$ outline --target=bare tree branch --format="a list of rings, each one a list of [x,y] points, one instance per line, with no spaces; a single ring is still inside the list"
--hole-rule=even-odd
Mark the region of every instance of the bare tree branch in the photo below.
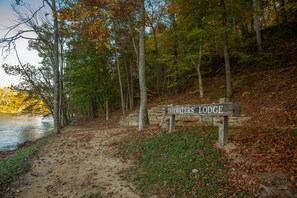
[[[6,34],[5,33],[4,38],[6,38],[8,34],[12,32],[14,30],[22,25],[27,23],[27,22],[32,20],[39,11],[43,8],[44,8],[44,2],[43,5],[36,10],[31,17],[23,19],[22,18],[20,22],[16,24],[11,27],[10,28]],[[16,11],[15,6],[13,6],[13,10]]]

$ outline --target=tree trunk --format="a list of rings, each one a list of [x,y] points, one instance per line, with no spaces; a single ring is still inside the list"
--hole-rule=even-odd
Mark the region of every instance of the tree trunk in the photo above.
[[[155,60],[155,64],[156,80],[156,84],[157,90],[159,93],[160,89],[162,83],[161,81],[162,77],[162,73],[161,66],[158,61],[159,56],[158,43],[156,35],[156,31],[154,28],[152,32],[153,32],[154,44],[155,55],[154,59],[155,58],[154,62]]]
[[[91,118],[95,118],[96,116],[95,109],[95,105],[94,98],[92,97],[90,97],[89,104],[89,117]]]
[[[175,86],[174,94],[178,94],[178,69],[177,65],[178,55],[178,47],[177,40],[179,40],[175,37],[177,36],[173,36],[173,54],[174,58],[173,58],[174,60],[173,61],[175,66],[173,70],[174,76],[173,74],[173,79]],[[172,25],[172,31],[173,33],[176,29],[177,24],[176,23],[176,19],[174,14],[172,14],[171,13],[170,18]],[[170,80],[169,77],[168,80]],[[170,84],[170,82],[167,83]]]
[[[252,14],[250,21],[251,25],[251,32],[253,33],[255,30],[255,24],[254,26],[255,22],[254,17]]]
[[[232,23],[233,27],[233,32],[235,35],[237,30],[235,29],[237,29],[236,26],[236,21],[235,17],[232,17],[232,21],[233,25]]]
[[[136,64],[138,68],[139,60],[139,51],[138,50],[140,49],[137,49],[136,43],[132,30],[130,23],[130,22],[129,20],[128,28],[131,35],[133,47],[136,57]]]
[[[258,2],[257,0],[253,0],[254,14],[254,25],[256,32],[256,36],[257,42],[258,52],[261,53],[263,52],[261,37],[260,31],[260,27],[258,15]]]
[[[131,85],[130,90],[131,90],[130,97],[129,102],[130,100],[130,109],[131,111],[134,107],[134,95],[133,78],[133,73],[132,60],[129,65],[130,75],[130,87]],[[136,44],[132,30],[130,24],[130,23],[129,21],[128,27],[130,34],[131,34],[133,47],[136,57],[136,65],[138,68],[139,60],[139,54]]]
[[[126,110],[128,110],[126,111],[131,110],[131,90],[130,79],[129,81],[130,76],[128,68],[127,59],[125,59],[125,67],[126,75],[127,91],[127,98],[126,103],[127,103],[126,107],[127,105]]]
[[[226,30],[223,34],[223,47],[224,53],[225,67],[226,79],[226,83],[227,97],[230,98],[232,94],[231,81],[230,63],[228,48],[228,36]],[[222,15],[222,19],[223,27],[226,27],[227,23],[227,18],[226,13],[225,4],[224,0],[220,0],[221,9]]]
[[[246,22],[245,26],[245,30],[247,34],[248,37],[249,32],[248,25]]]
[[[276,20],[278,28],[280,28],[279,14],[278,11],[277,7],[276,2],[277,1],[273,0],[273,5],[276,17]]]
[[[133,71],[132,60],[129,65],[130,71],[130,87],[131,85],[130,89],[131,91],[130,98],[130,110],[133,110],[134,106],[134,92],[133,77]]]
[[[105,118],[107,122],[109,119],[109,107],[108,98],[106,94],[105,99]]]
[[[242,22],[241,27],[242,36],[243,38],[247,37],[247,34],[245,30],[245,26]]]
[[[116,64],[118,75],[119,84],[120,88],[121,103],[122,109],[122,113],[124,116],[126,112],[125,111],[124,99],[123,88],[122,84],[121,75],[119,64],[119,60],[117,48],[117,43],[115,40],[115,46],[116,60]]]
[[[129,109],[129,94],[128,87],[130,85],[127,85],[127,87],[126,87],[124,92],[125,100],[125,109],[127,113]]]
[[[202,36],[200,36],[200,41],[199,52],[199,56],[197,68],[196,68],[198,76],[199,90],[199,92],[201,99],[204,95],[203,88],[202,79],[201,70],[201,66],[202,50]]]
[[[139,40],[139,69],[138,67],[139,72],[139,76],[140,96],[140,101],[139,120],[139,131],[142,131],[147,124],[149,123],[147,109],[147,92],[146,88],[145,71],[145,13],[144,0],[141,1],[140,10],[140,16],[141,24],[139,30],[140,39]]]
[[[59,101],[59,86],[60,82],[59,69],[59,49],[58,42],[59,44],[58,26],[58,22],[56,5],[56,1],[54,0],[52,0],[52,9],[54,21],[54,31],[53,36],[54,34],[53,52],[54,58],[53,56],[54,64],[54,132],[56,133],[60,133],[60,121],[59,106],[60,108]]]
[[[287,22],[287,15],[285,5],[285,0],[281,0],[281,7],[282,13],[281,11],[282,15],[282,24],[288,23]]]
[[[59,93],[60,101],[60,123],[61,127],[64,127],[67,123],[68,125],[67,111],[66,104],[64,100],[65,100],[64,89],[63,74],[64,76],[64,62],[63,45],[62,38],[59,39],[60,51],[60,70],[60,95]]]

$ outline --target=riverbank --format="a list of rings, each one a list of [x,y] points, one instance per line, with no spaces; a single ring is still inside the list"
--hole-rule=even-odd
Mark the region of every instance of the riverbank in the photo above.
[[[35,142],[28,142],[24,144],[23,144],[17,149],[13,151],[1,152],[0,167],[0,197],[5,197],[5,196],[10,190],[11,183],[19,176],[30,169],[29,161],[32,156],[37,152],[39,148],[43,146],[47,143],[47,138],[42,139]]]
[[[27,141],[23,143],[17,145],[17,148],[13,150],[1,151],[0,152],[0,160],[3,160],[20,152],[23,150],[24,150],[41,142],[46,141],[47,141],[47,139],[51,137],[53,134],[50,135],[39,139],[38,139],[34,141]]]

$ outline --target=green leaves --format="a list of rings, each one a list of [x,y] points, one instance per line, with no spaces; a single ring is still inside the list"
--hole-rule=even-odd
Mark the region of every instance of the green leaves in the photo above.
[[[104,105],[103,103],[105,96],[112,97],[117,96],[118,92],[114,91],[117,85],[113,70],[113,65],[111,61],[112,52],[107,49],[99,53],[96,48],[96,44],[92,42],[87,38],[79,37],[75,39],[74,38],[69,43],[71,50],[68,51],[66,56],[67,62],[67,66],[65,69],[64,80],[66,91],[69,96],[69,102],[71,105],[71,109],[77,111],[77,113],[88,113],[83,109],[88,109],[90,102],[94,102],[96,106],[96,110],[102,109]],[[114,101],[112,99],[109,104],[112,105]]]

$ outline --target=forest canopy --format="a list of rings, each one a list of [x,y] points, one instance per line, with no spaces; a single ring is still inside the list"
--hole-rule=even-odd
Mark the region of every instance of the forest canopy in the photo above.
[[[29,39],[29,48],[37,51],[43,59],[42,68],[22,63],[18,66],[3,65],[5,71],[11,75],[20,75],[23,82],[14,89],[38,95],[49,110],[55,117],[55,129],[59,132],[59,127],[67,123],[70,117],[80,115],[92,117],[103,116],[108,120],[110,111],[121,108],[123,115],[132,110],[140,99],[140,119],[144,124],[148,123],[147,116],[147,95],[161,96],[167,93],[178,93],[189,89],[188,84],[194,85],[190,92],[204,97],[204,80],[205,76],[225,75],[226,83],[217,89],[224,91],[226,97],[231,98],[233,93],[232,86],[232,72],[238,63],[243,67],[254,64],[252,57],[269,58],[270,54],[266,51],[271,45],[267,40],[272,37],[295,34],[297,2],[293,0],[198,0],[109,0],[94,0],[90,1],[82,0],[43,0],[43,6],[33,12],[25,0],[18,1],[13,6],[14,11],[19,18],[19,23],[26,26],[26,30],[18,31],[15,35],[7,34],[5,38],[1,39],[1,46],[4,52],[15,49],[16,40],[23,38],[22,34],[31,31],[37,33],[37,38]],[[275,49],[274,53],[284,61],[288,60],[283,51]],[[11,30],[19,26],[13,25]]]

